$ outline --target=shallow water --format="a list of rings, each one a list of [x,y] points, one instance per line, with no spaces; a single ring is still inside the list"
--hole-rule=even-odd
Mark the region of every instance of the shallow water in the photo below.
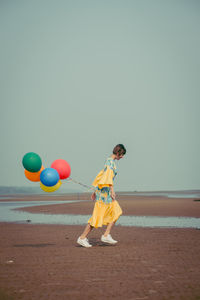
[[[60,214],[55,214],[33,213],[26,212],[15,210],[16,209],[23,207],[37,206],[55,204],[62,204],[66,203],[79,202],[79,201],[52,201],[32,201],[28,202],[24,201],[7,201],[0,202],[0,222],[28,223],[35,224],[42,224],[77,225],[85,225],[90,217],[90,215],[82,215]],[[143,216],[121,216],[115,225],[127,226],[144,227],[154,227],[177,228],[196,228],[200,229],[200,218],[182,217],[165,217]]]

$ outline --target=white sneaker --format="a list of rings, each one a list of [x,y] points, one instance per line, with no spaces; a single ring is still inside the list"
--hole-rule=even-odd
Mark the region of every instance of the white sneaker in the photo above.
[[[92,247],[91,243],[90,245],[87,238],[82,239],[79,237],[77,241],[78,244],[82,246],[87,248]]]
[[[112,238],[110,234],[109,234],[105,237],[103,234],[101,237],[101,241],[107,243],[111,244],[115,244],[118,242]]]

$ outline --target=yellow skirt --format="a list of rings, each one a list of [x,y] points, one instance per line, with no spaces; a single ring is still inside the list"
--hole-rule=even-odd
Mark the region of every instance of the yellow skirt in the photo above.
[[[92,216],[88,221],[88,223],[92,226],[96,228],[101,227],[104,225],[108,225],[109,223],[116,222],[122,213],[122,210],[117,201],[116,200],[112,202],[108,204],[107,204],[101,201],[96,201],[93,212]]]

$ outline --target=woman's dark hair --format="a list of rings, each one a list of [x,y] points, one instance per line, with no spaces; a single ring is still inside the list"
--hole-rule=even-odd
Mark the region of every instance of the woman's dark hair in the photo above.
[[[123,144],[119,144],[115,146],[113,150],[113,154],[118,155],[116,154],[121,155],[125,155],[126,154],[126,150]]]

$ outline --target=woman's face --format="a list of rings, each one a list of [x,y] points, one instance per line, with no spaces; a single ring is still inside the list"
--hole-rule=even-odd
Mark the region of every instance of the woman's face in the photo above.
[[[116,159],[119,160],[122,158],[123,158],[124,155],[122,154],[116,154]]]

